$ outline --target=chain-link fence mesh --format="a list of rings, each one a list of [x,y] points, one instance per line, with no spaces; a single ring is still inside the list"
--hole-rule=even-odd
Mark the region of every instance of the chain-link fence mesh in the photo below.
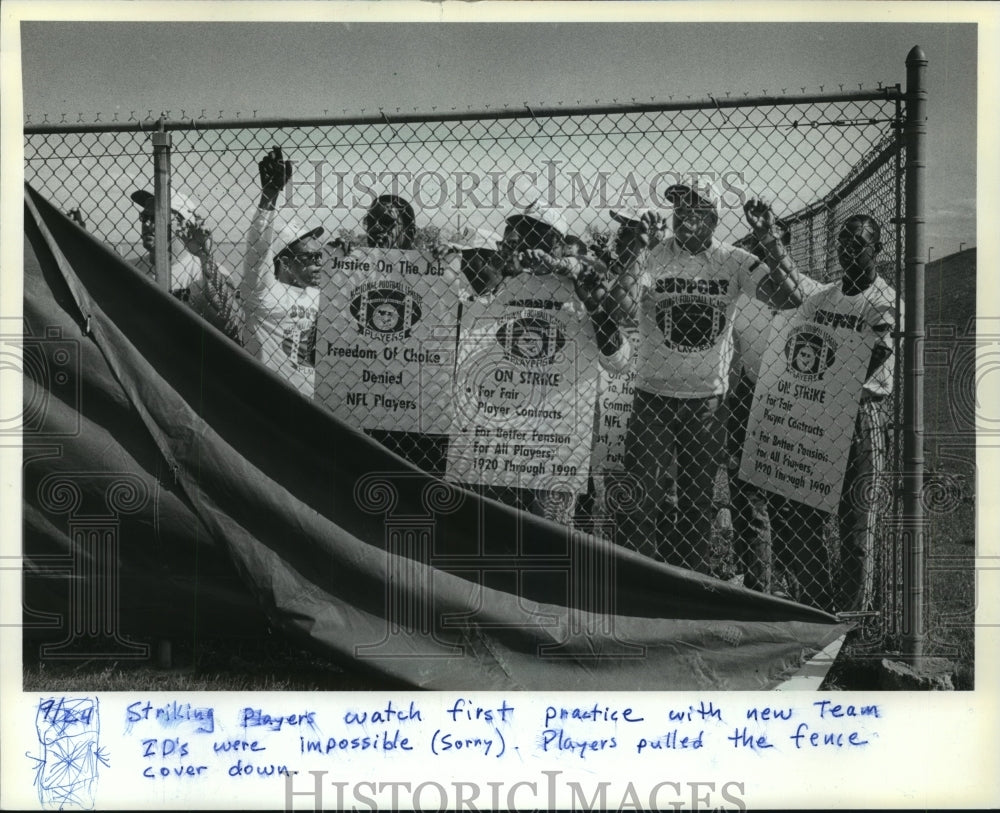
[[[651,556],[825,608],[875,614],[868,627],[882,635],[897,625],[902,552],[885,548],[876,520],[899,513],[894,472],[900,472],[899,402],[902,187],[899,90],[875,93],[555,111],[305,123],[168,123],[173,217],[170,285],[210,317],[231,309],[217,324],[293,385],[425,470],[570,526],[601,534]],[[154,167],[148,132],[26,128],[26,179],[65,209],[80,209],[86,227],[149,275],[157,276],[150,232]],[[856,293],[842,277],[851,258],[868,250],[879,279]],[[753,235],[743,204],[759,196],[780,220],[762,242]],[[804,310],[778,286],[787,254],[807,280]],[[666,226],[639,227],[645,211],[663,212]],[[678,184],[701,195],[679,198]],[[214,284],[198,282],[208,267]]]

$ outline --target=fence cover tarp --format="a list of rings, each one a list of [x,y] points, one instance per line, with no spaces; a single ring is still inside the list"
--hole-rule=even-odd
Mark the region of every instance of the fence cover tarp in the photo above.
[[[150,554],[145,540],[121,534],[122,618],[132,618],[131,601],[160,617],[183,613],[185,601],[241,614],[249,596],[280,629],[309,639],[336,662],[429,689],[762,689],[774,686],[847,629],[823,612],[674,568],[476,496],[420,472],[301,395],[74,224],[30,188],[25,193],[24,333],[41,338],[53,326],[80,346],[80,384],[71,398],[60,392],[56,376],[25,377],[25,399],[46,396],[49,408],[40,411],[36,437],[59,436],[60,454],[25,453],[24,521],[28,573],[45,575],[52,544],[70,549],[65,510],[34,485],[75,463],[95,476],[77,478],[78,489],[106,493],[100,471],[161,485],[144,511],[154,513],[158,541],[203,551],[214,569],[170,573],[171,550]],[[153,582],[177,587],[140,595]],[[202,611],[199,624],[211,627],[218,616]]]

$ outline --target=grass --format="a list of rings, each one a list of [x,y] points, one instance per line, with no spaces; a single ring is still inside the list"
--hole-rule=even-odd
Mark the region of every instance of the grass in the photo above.
[[[163,669],[150,661],[124,661],[89,659],[82,654],[80,660],[43,660],[38,658],[38,647],[24,645],[24,690],[55,692],[82,691],[348,691],[392,689],[393,683],[340,668],[321,655],[302,648],[282,635],[269,631],[257,638],[226,639],[214,638],[197,642],[172,641],[172,666]]]

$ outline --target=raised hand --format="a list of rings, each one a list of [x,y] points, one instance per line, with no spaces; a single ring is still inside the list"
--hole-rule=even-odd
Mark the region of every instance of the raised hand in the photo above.
[[[581,270],[573,277],[575,291],[577,296],[590,314],[596,313],[603,305],[608,294],[608,285],[603,265],[595,263],[583,266]]]
[[[667,221],[657,211],[644,211],[640,217],[639,226],[639,238],[643,245],[651,248],[661,241],[665,235],[667,227]]]
[[[519,261],[522,268],[532,273],[548,273],[559,270],[557,266],[557,260],[544,250],[540,249],[530,249],[519,252]]]
[[[66,211],[65,214],[82,228],[86,228],[86,223],[81,211],[77,206]]]
[[[759,239],[763,239],[772,234],[776,225],[776,219],[769,203],[759,198],[750,198],[744,205],[744,211],[745,217],[755,236]]]
[[[281,147],[274,146],[258,164],[261,187],[261,208],[273,209],[279,194],[291,178],[293,173],[291,160],[283,160]]]
[[[187,251],[195,256],[203,258],[211,258],[214,245],[211,230],[207,227],[202,219],[196,216],[185,220],[179,232],[180,237]]]

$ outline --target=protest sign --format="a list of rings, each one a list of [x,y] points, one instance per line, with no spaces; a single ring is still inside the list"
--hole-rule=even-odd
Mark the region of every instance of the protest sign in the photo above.
[[[325,263],[323,289],[328,306],[319,313],[316,370],[316,397],[326,403],[345,422],[363,429],[448,433],[450,420],[448,401],[452,388],[460,299],[457,255],[440,261],[421,251],[391,249],[359,248],[347,254],[334,255]]]
[[[798,313],[778,313],[773,320],[768,346],[764,352],[742,452],[739,478],[765,489],[827,512],[836,511],[843,483],[861,391],[875,339],[874,334],[824,326],[807,321]]]
[[[601,368],[599,372],[599,382],[595,420],[595,428],[590,466],[594,476],[624,470],[624,448],[628,422],[632,412],[635,376],[635,354],[625,369],[617,373]],[[638,344],[638,331],[633,329],[626,332],[633,348]]]
[[[455,431],[448,450],[448,477],[462,483],[542,489],[579,493],[586,489],[598,371],[598,351],[589,317],[575,295],[571,282],[559,276],[523,274],[509,279],[492,300],[468,304],[463,315],[455,383]]]

